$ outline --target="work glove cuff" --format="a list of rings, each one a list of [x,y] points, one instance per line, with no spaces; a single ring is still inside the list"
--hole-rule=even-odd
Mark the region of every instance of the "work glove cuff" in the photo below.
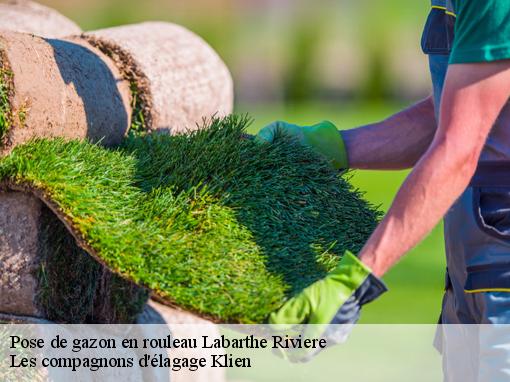
[[[303,134],[307,145],[314,148],[319,153],[325,157],[336,170],[344,170],[349,168],[348,157],[345,143],[343,137],[334,124],[329,121],[323,121],[317,124],[303,128]]]
[[[383,293],[387,291],[387,287],[382,280],[375,276],[370,268],[349,251],[346,251],[335,269],[330,272],[330,277],[337,282],[341,283],[349,288],[353,291],[353,295],[359,296],[358,301],[362,304],[372,301]]]
[[[361,307],[366,304],[374,300],[388,290],[384,282],[373,274],[371,269],[347,250],[338,265],[331,273],[331,277],[337,282],[342,283],[343,286],[347,286],[353,292],[336,313],[334,317],[331,321],[332,324],[341,324],[354,323],[358,320]]]
[[[359,289],[365,289],[360,291],[360,295],[359,300],[360,305],[364,305],[373,301],[384,293],[388,291],[386,284],[380,279],[371,273],[367,278],[366,283],[362,285]]]

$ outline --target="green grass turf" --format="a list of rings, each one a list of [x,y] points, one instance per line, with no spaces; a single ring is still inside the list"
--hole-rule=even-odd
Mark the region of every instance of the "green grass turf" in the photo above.
[[[364,307],[361,317],[360,323],[403,323],[436,324],[439,315],[444,284],[445,261],[442,225],[438,225],[430,235],[383,277],[390,291],[376,301]],[[400,110],[406,105],[398,103],[340,103],[328,104],[323,103],[294,105],[282,108],[269,105],[237,105],[237,113],[249,111],[256,121],[248,130],[253,133],[266,124],[276,120],[286,120],[300,124],[312,124],[324,119],[329,119],[342,129],[346,129],[380,120]],[[355,171],[351,180],[354,186],[364,191],[366,199],[385,210],[389,207],[399,187],[407,175],[409,171]]]
[[[100,260],[126,277],[153,290],[168,302],[217,320],[227,322],[261,322],[287,298],[320,278],[335,265],[344,250],[358,251],[375,226],[379,212],[365,201],[346,179],[349,175],[340,176],[316,155],[281,136],[273,145],[258,144],[251,140],[242,139],[248,120],[240,117],[230,117],[224,120],[214,120],[208,129],[180,136],[149,135],[145,137],[130,137],[121,149],[109,150],[88,143],[41,140],[16,148],[10,156],[0,160],[0,179],[31,187],[43,192],[58,208]]]
[[[10,128],[12,123],[12,115],[9,98],[10,97],[12,77],[12,72],[7,69],[3,67],[1,53],[0,51],[0,147],[1,147]]]
[[[131,104],[132,110],[130,132],[133,135],[139,135],[143,134],[146,130],[146,126],[145,119],[143,111],[144,106],[142,101],[139,95],[138,87],[135,81],[130,81],[130,87],[132,98]]]

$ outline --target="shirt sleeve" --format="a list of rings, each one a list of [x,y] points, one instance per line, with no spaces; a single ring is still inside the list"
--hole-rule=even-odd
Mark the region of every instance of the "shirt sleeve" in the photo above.
[[[510,59],[510,0],[455,0],[457,17],[455,28],[455,35],[450,60],[450,64],[482,62],[487,62],[499,60]]]

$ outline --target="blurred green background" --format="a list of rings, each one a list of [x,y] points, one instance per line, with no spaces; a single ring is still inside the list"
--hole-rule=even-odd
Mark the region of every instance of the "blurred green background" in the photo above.
[[[85,30],[152,20],[171,21],[187,27],[202,36],[223,58],[232,72],[236,89],[236,111],[251,114],[255,119],[252,132],[275,119],[283,119],[298,123],[312,123],[328,118],[342,128],[348,128],[382,119],[430,92],[426,58],[419,48],[420,35],[428,11],[429,1],[389,0],[104,0],[41,0],[74,20]],[[392,291],[363,311],[362,323],[435,323],[439,314],[443,283],[444,259],[441,228],[439,226],[427,239],[384,278]],[[368,199],[386,209],[407,172],[371,172],[356,172],[352,181],[365,192]]]

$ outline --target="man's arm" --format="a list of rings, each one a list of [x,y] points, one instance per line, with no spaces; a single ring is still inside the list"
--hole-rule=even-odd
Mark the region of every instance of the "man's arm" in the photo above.
[[[434,107],[432,97],[427,98],[381,122],[347,130],[341,132],[348,155],[349,167],[357,169],[403,169],[413,167],[430,145],[435,134],[437,125],[434,113]]]
[[[279,131],[294,138],[302,144],[311,148],[330,162],[333,168],[340,169],[350,168],[365,169],[401,169],[413,167],[429,146],[433,138],[437,125],[434,113],[433,97],[429,97],[381,122],[343,131],[339,133],[334,125],[326,120],[311,126],[300,126],[281,121],[276,121],[260,130],[257,136],[258,140],[264,142],[272,142]]]
[[[440,220],[466,187],[475,171],[478,159],[487,137],[500,112],[510,95],[510,60],[485,63],[450,65],[443,91],[438,129],[429,148],[414,168],[399,191],[390,209],[362,250],[359,257],[377,276],[381,276],[409,250],[425,237]]]

